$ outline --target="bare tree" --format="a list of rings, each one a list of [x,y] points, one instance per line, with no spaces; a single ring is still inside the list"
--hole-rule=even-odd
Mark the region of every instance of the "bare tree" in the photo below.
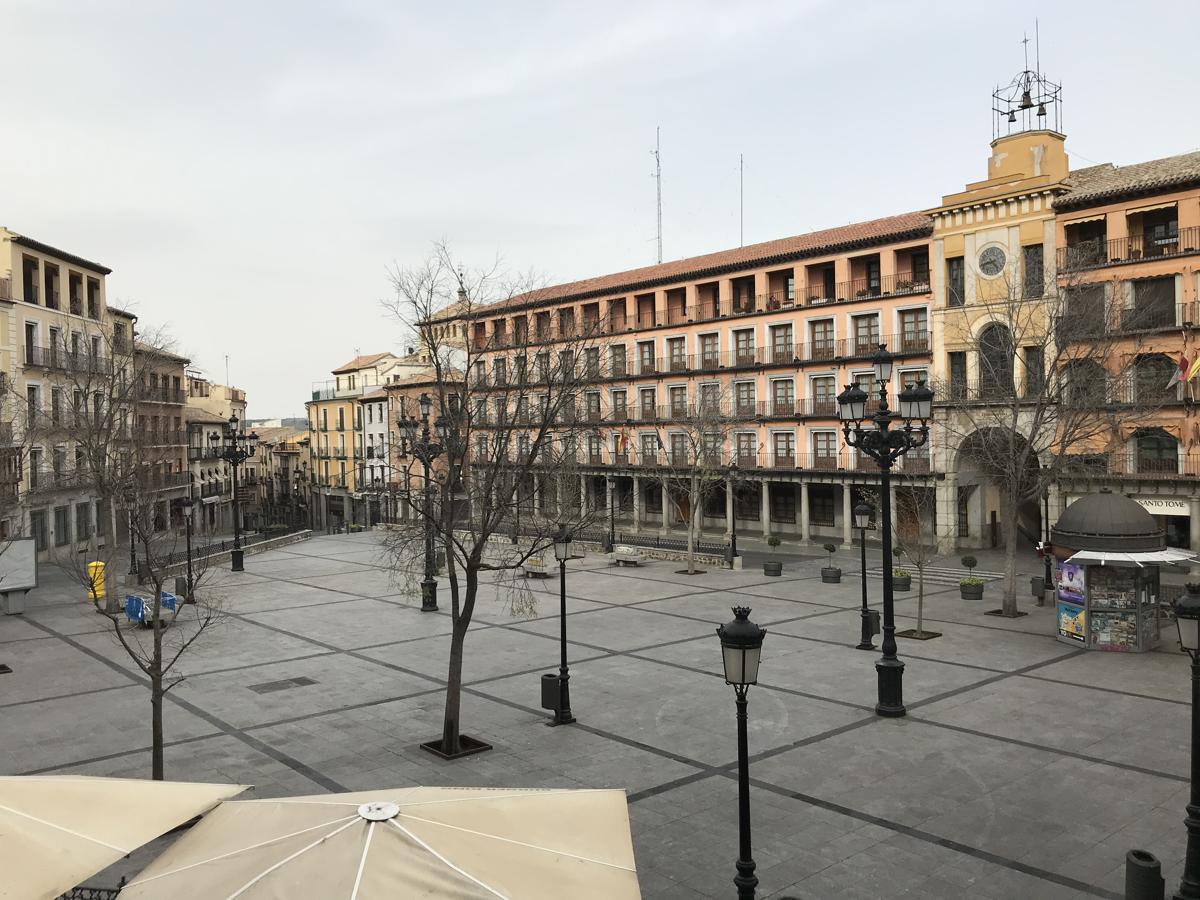
[[[31,477],[45,490],[64,490],[96,500],[97,521],[77,517],[77,528],[87,528],[87,534],[76,533],[77,542],[87,541],[87,552],[80,554],[73,543],[55,552],[56,563],[89,592],[94,608],[109,621],[115,640],[147,679],[151,697],[152,779],[164,778],[163,702],[168,692],[184,679],[177,669],[185,653],[220,617],[220,604],[214,592],[200,586],[208,570],[203,558],[192,561],[193,602],[166,609],[162,592],[169,576],[186,568],[182,523],[174,525],[164,493],[188,481],[176,435],[140,427],[147,377],[157,358],[170,351],[170,340],[162,333],[145,333],[136,340],[118,340],[99,323],[73,324],[70,329],[84,338],[73,346],[47,347],[51,391],[48,403],[26,409],[27,440],[53,449],[48,467],[31,456]],[[119,600],[104,589],[90,565],[101,562],[109,574],[124,568],[125,549],[119,546],[112,529],[115,510],[125,519],[146,597],[140,623],[128,619]]]
[[[899,551],[900,566],[911,565],[915,570],[917,585],[917,621],[915,630],[904,635],[921,639],[940,636],[934,632],[925,632],[924,626],[925,572],[936,555],[936,538],[932,527],[936,517],[936,493],[932,485],[920,482],[914,476],[899,474],[896,495],[896,516],[895,549]]]
[[[1021,282],[1008,272],[980,302],[946,309],[942,332],[948,349],[971,348],[979,362],[976,378],[951,378],[935,387],[941,412],[935,419],[942,445],[962,458],[965,453],[997,489],[1005,551],[1003,616],[1017,616],[1017,558],[1021,511],[1082,457],[1105,454],[1121,439],[1122,429],[1160,403],[1171,371],[1167,371],[1157,385],[1139,383],[1130,375],[1131,363],[1138,355],[1139,311],[1106,306],[1104,284],[1083,284],[1068,278]]]
[[[669,504],[686,525],[687,539],[687,574],[697,573],[695,561],[697,544],[703,532],[703,517],[707,502],[727,481],[730,468],[723,463],[723,449],[734,422],[727,407],[727,399],[719,385],[706,385],[701,388],[702,394],[689,402],[672,400],[665,417],[670,419],[670,424],[657,432],[657,450],[651,459],[641,458],[642,465],[649,467],[650,479],[663,487]]]
[[[580,497],[579,466],[582,439],[593,434],[597,423],[582,395],[599,378],[601,323],[552,315],[536,305],[543,294],[528,277],[508,281],[495,268],[468,273],[454,260],[448,247],[440,243],[422,264],[393,271],[394,298],[384,304],[401,325],[412,332],[430,360],[434,384],[429,394],[441,454],[436,461],[436,496],[426,504],[418,487],[407,492],[410,516],[390,529],[384,548],[394,569],[413,571],[424,552],[425,530],[429,526],[444,562],[450,597],[452,627],[441,752],[452,755],[461,751],[460,708],[464,646],[483,579],[524,567],[548,550],[560,526],[577,531],[596,522],[595,504],[585,505]],[[518,322],[513,332],[485,331],[485,316]],[[419,448],[408,444],[406,453],[419,456]],[[519,516],[521,542],[514,544]]]

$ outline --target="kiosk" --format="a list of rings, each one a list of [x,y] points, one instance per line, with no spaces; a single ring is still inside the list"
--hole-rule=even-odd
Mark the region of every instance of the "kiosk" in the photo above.
[[[1090,649],[1140,653],[1157,647],[1160,631],[1159,566],[1184,564],[1195,560],[1191,552],[1165,547],[1165,535],[1153,517],[1141,505],[1105,487],[1095,494],[1080,499],[1069,505],[1051,531],[1055,570],[1057,639]]]

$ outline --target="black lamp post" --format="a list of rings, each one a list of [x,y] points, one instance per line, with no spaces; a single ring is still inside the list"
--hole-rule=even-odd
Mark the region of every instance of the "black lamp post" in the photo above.
[[[424,562],[424,578],[421,583],[422,611],[437,611],[437,584],[434,560],[433,496],[432,492],[431,463],[443,453],[443,446],[432,438],[429,422],[432,401],[428,394],[423,392],[418,399],[420,431],[416,416],[400,415],[398,421],[408,447],[416,458],[422,462],[424,471],[424,503],[423,508],[425,547]],[[434,427],[444,431],[445,424],[440,417]]]
[[[726,563],[732,568],[734,559],[739,555],[736,542],[736,497],[728,501],[733,508],[730,524],[730,544],[726,556]],[[731,493],[735,492],[739,470],[736,459],[732,459],[728,467],[727,488]]]
[[[878,406],[875,412],[868,414],[868,393],[856,385],[850,384],[837,398],[839,415],[847,444],[877,461],[880,469],[880,508],[883,568],[883,630],[882,657],[877,661],[878,691],[877,714],[888,717],[900,717],[906,714],[902,689],[904,665],[897,657],[895,634],[892,557],[891,495],[891,467],[902,455],[927,443],[932,409],[933,392],[922,382],[905,388],[899,395],[899,413],[890,410],[888,404],[888,387],[892,374],[893,358],[882,343],[873,358],[874,380],[877,386]],[[904,425],[892,430],[892,424],[904,419]]]
[[[733,880],[738,892],[738,900],[753,900],[758,882],[751,852],[751,829],[749,799],[749,771],[747,725],[747,693],[749,685],[756,684],[761,655],[761,648],[766,631],[749,620],[750,607],[733,607],[735,620],[717,628],[722,650],[725,681],[735,688],[738,735],[739,839],[739,856],[736,864],[737,874]]]
[[[859,530],[860,538],[861,566],[861,632],[860,641],[856,648],[862,650],[874,650],[873,636],[868,605],[866,549],[865,542],[865,534],[870,525],[871,516],[874,511],[872,507],[863,501],[855,506],[853,511],[854,525]]]
[[[195,503],[190,496],[183,498],[180,502],[180,506],[185,522],[185,530],[187,573],[187,587],[185,599],[185,603],[194,603],[194,582],[192,558],[192,526]]]
[[[559,530],[554,539],[554,552],[560,568],[560,652],[559,701],[551,725],[569,724],[577,721],[571,712],[569,689],[569,675],[567,657],[566,579],[566,561],[572,557],[572,535],[564,526],[560,526]]]
[[[1188,833],[1184,869],[1179,888],[1172,896],[1177,900],[1197,900],[1200,896],[1200,756],[1196,753],[1200,741],[1200,584],[1188,583],[1184,595],[1176,602],[1175,613],[1181,647],[1191,658],[1192,716],[1190,792],[1190,798],[1186,808],[1187,815],[1184,821]]]
[[[617,495],[617,486],[615,481],[609,482],[607,475],[606,478],[606,498],[608,510],[609,528],[603,547],[603,552],[608,553],[614,552],[615,544],[615,502]],[[611,489],[608,488],[611,483]]]
[[[248,434],[239,428],[239,418],[235,415],[231,415],[221,436],[210,434],[210,442],[216,452],[216,457],[229,463],[232,469],[233,486],[234,544],[231,554],[231,571],[243,571],[243,551],[241,547],[241,519],[238,480],[238,467],[248,459],[254,456],[257,447],[258,435],[252,432]]]

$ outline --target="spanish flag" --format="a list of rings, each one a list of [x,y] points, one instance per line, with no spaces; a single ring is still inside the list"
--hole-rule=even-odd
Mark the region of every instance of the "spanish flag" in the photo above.
[[[1172,375],[1167,387],[1169,389],[1182,382],[1186,381],[1191,377],[1189,374],[1189,365],[1185,355],[1181,354],[1178,365]],[[1200,354],[1195,362],[1200,363]]]

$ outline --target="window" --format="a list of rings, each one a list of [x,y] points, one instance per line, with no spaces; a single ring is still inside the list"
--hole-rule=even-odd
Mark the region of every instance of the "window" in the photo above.
[[[777,464],[782,460],[786,460],[789,465],[793,465],[795,454],[795,435],[791,432],[777,432],[772,437],[774,454]]]
[[[963,306],[965,302],[965,269],[963,257],[954,257],[946,259],[947,302],[948,306],[954,307]]]
[[[1042,244],[1036,244],[1022,247],[1023,259],[1023,277],[1024,297],[1028,299],[1036,299],[1042,297],[1044,293],[1044,249]]]
[[[1024,367],[1024,397],[1033,398],[1039,397],[1043,389],[1044,381],[1044,359],[1042,347],[1038,346],[1028,346],[1023,348],[1022,355]]]
[[[880,263],[877,256],[867,261],[866,266],[866,291],[871,296],[878,296],[881,292],[881,272]]]
[[[714,383],[707,383],[700,386],[700,409],[702,413],[711,414],[718,414],[720,411],[720,399],[721,385]]]
[[[790,324],[772,326],[771,335],[772,361],[777,363],[782,362],[789,362],[794,359],[793,338],[793,330]]]
[[[493,371],[494,383],[497,385],[505,385],[507,381],[507,365],[506,360],[502,358],[498,358],[493,361]]]
[[[585,358],[586,373],[589,378],[598,378],[600,374],[599,348],[591,347],[584,350]]]
[[[756,413],[755,382],[738,382],[735,386],[735,395],[736,415],[751,416]]]
[[[794,382],[790,379],[778,379],[771,382],[772,396],[772,415],[793,415],[795,411],[794,398]]]
[[[814,457],[814,468],[836,468],[837,456],[837,433],[822,431],[812,433],[812,441]]]
[[[822,416],[832,416],[837,414],[836,405],[836,383],[835,378],[828,376],[822,376],[811,379],[812,403],[812,414]]]
[[[43,449],[34,447],[29,450],[29,485],[31,490],[36,489],[39,485],[39,481],[42,470],[43,458]]]
[[[550,356],[548,352],[542,351],[537,354],[535,360],[537,371],[537,376],[540,381],[547,382],[550,380]]]
[[[78,542],[87,541],[91,536],[92,531],[91,510],[91,505],[87,502],[82,502],[75,505],[75,540]]]
[[[658,454],[658,446],[659,440],[656,434],[648,433],[644,433],[639,436],[640,446],[640,459],[643,464],[652,464],[657,462]]]
[[[879,337],[879,318],[877,314],[854,316],[852,321],[855,345],[854,351],[857,355],[874,354],[880,342]]]
[[[812,525],[830,527],[835,524],[835,485],[809,484],[807,488],[809,492],[809,501],[810,521]]]
[[[928,321],[927,310],[923,309],[905,310],[900,312],[901,337],[900,352],[923,352],[928,350]]]
[[[810,359],[832,359],[835,354],[834,329],[834,322],[831,318],[811,322],[809,326],[811,346]]]
[[[899,372],[900,385],[901,390],[907,389],[913,387],[922,382],[928,383],[928,377],[926,369],[912,369]]]
[[[675,466],[688,466],[692,461],[690,457],[688,440],[687,435],[680,433],[675,433],[670,435],[671,464]]]
[[[656,418],[656,390],[652,388],[645,388],[640,390],[639,395],[639,402],[641,413],[642,420],[652,420]]]
[[[33,425],[40,409],[40,391],[38,386],[30,385],[27,388],[27,417],[31,425]]]
[[[667,345],[670,371],[682,371],[686,369],[685,339],[681,337],[667,339]]]
[[[624,390],[614,390],[611,395],[612,410],[612,414],[614,421],[621,421],[627,419],[627,392]]]
[[[755,521],[759,520],[761,513],[761,486],[757,483],[739,485],[735,492],[734,504],[735,519]]]
[[[770,492],[770,517],[772,522],[787,523],[796,523],[796,497],[794,487],[789,484],[776,484]]]
[[[957,351],[948,353],[949,389],[951,399],[962,399],[966,397],[967,391],[967,366],[966,353],[962,351]]]
[[[56,387],[52,389],[51,404],[51,421],[55,424],[61,423],[62,398],[62,390]]]
[[[1175,307],[1175,276],[1160,277],[1136,280],[1132,282],[1133,308],[1122,310],[1122,327],[1128,329],[1147,329],[1174,326],[1176,322]]]
[[[687,389],[683,386],[674,386],[669,388],[669,400],[672,417],[678,418],[687,416]]]
[[[478,385],[486,384],[486,363],[482,360],[477,360],[474,365],[474,383]]]
[[[736,453],[739,466],[744,467],[752,467],[756,464],[757,450],[757,435],[752,432],[743,432],[736,435]]]
[[[627,374],[626,346],[622,345],[615,345],[610,349],[611,373],[614,376],[623,376]]]
[[[60,506],[54,508],[54,530],[55,546],[64,546],[70,543],[69,518],[70,506]]]
[[[712,334],[700,335],[701,366],[706,369],[714,369],[718,367],[719,363],[719,340],[718,335]]]
[[[736,361],[735,365],[752,365],[755,361],[755,352],[754,331],[749,329],[734,331]]]
[[[795,296],[795,279],[793,275],[788,275],[786,279],[786,299],[789,306],[794,304]]]
[[[638,343],[639,367],[639,374],[655,373],[655,346],[653,341],[647,341]]]

